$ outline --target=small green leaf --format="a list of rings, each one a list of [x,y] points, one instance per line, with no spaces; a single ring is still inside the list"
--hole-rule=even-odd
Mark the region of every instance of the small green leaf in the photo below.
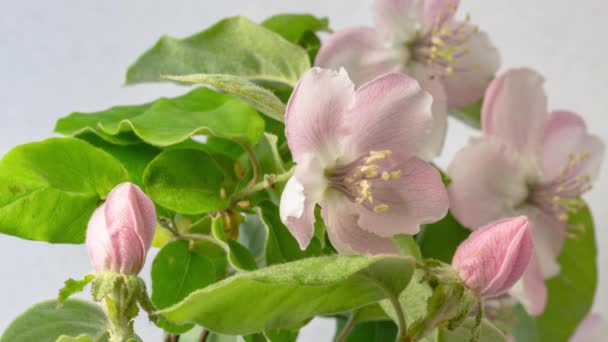
[[[372,321],[360,323],[355,325],[344,342],[384,342],[395,341],[397,336],[398,328],[396,324],[391,321]],[[335,321],[337,322],[336,337],[340,336],[346,322],[346,318],[339,318]]]
[[[156,157],[148,166],[145,171],[143,180],[146,192],[157,203],[168,209],[185,214],[199,214],[224,209],[229,205],[229,193],[232,189],[227,188],[225,180],[225,173],[210,155],[201,150],[189,149],[166,150]]]
[[[180,143],[197,134],[205,134],[239,141],[243,143],[253,145],[258,141],[264,130],[264,121],[254,108],[240,100],[226,94],[221,94],[206,88],[197,88],[186,94],[172,99],[162,98],[150,103],[130,106],[117,106],[103,111],[92,113],[73,113],[57,121],[55,132],[71,136],[92,132],[114,144],[130,144],[138,142],[132,135],[151,145],[163,147]],[[130,133],[127,140],[119,140],[126,133]]]
[[[332,314],[346,311],[375,302],[387,296],[387,291],[402,290],[410,280],[414,267],[413,258],[390,256],[334,256],[331,257],[310,258],[294,262],[273,266],[250,272],[238,274],[193,293],[183,301],[160,312],[168,318],[177,322],[194,322],[217,332],[228,334],[247,334],[282,328],[290,328],[307,319],[320,314]],[[252,294],[255,294],[255,302],[252,302]]]
[[[419,247],[414,238],[410,235],[400,234],[401,235],[396,235],[392,238],[394,243],[396,244],[400,251],[402,255],[411,256],[419,260],[422,258],[421,252]]]
[[[18,146],[6,154],[0,162],[0,233],[11,235],[26,239],[47,241],[54,243],[83,243],[88,220],[95,209],[111,190],[117,185],[128,180],[128,176],[124,167],[112,156],[78,139],[66,138],[52,138],[40,142],[30,143]]]
[[[298,43],[302,38],[306,32],[329,31],[329,21],[327,17],[320,18],[307,14],[277,14],[263,21],[261,25],[279,34],[287,40],[293,43]]]
[[[278,121],[284,121],[285,109],[285,105],[273,92],[254,83],[245,78],[237,76],[228,75],[193,74],[178,76],[167,75],[163,77],[168,80],[185,83],[209,85],[220,90],[239,98],[252,106],[262,113]]]
[[[446,263],[450,263],[454,253],[459,245],[463,241],[470,235],[471,231],[462,225],[455,219],[450,212],[443,219],[434,223],[426,225],[417,237],[417,241],[419,245],[424,258],[431,258],[440,260]]]
[[[472,318],[467,318],[458,328],[453,331],[443,328],[439,329],[437,342],[467,342],[472,341],[472,334],[475,324],[475,320]],[[506,342],[507,340],[504,334],[497,328],[485,319],[481,323],[481,328],[478,342]]]
[[[90,274],[79,280],[69,279],[65,281],[65,286],[61,289],[60,289],[58,297],[58,301],[62,304],[72,295],[83,291],[86,286],[95,278],[95,274]]]
[[[162,75],[213,74],[234,75],[253,80],[262,80],[278,82],[293,86],[304,72],[311,67],[306,53],[302,48],[287,41],[277,34],[243,17],[233,17],[222,20],[206,30],[184,39],[178,39],[164,36],[150,49],[141,56],[127,71],[126,80],[128,84],[159,81]]]
[[[239,270],[244,270],[244,271],[257,269],[257,265],[254,257],[248,249],[236,241],[228,239],[225,234],[223,221],[221,217],[219,216],[214,219],[212,225],[212,233],[217,240],[223,244],[228,254],[228,260],[232,266]]]
[[[91,293],[94,301],[98,302],[105,298],[114,288],[116,284],[119,279],[119,275],[115,273],[109,272],[107,273],[98,273],[92,281],[91,286]]]
[[[264,334],[270,342],[296,342],[299,332],[298,330],[278,329],[267,331]]]
[[[69,299],[61,306],[57,300],[45,301],[34,305],[17,317],[6,329],[0,338],[0,342],[54,342],[61,337],[87,335],[97,342],[108,341],[108,335],[109,323],[104,313],[99,306],[79,300]]]
[[[466,124],[474,128],[479,129],[481,128],[481,111],[482,107],[483,99],[481,99],[464,108],[456,109],[449,110],[449,114],[454,117],[460,120]]]

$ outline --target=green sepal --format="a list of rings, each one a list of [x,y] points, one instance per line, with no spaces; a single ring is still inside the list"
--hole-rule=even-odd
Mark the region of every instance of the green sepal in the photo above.
[[[99,302],[107,296],[114,288],[118,279],[119,274],[109,272],[105,273],[97,273],[91,283],[91,293],[94,301]]]
[[[95,274],[87,274],[84,278],[79,280],[75,280],[71,278],[65,281],[65,284],[63,288],[59,290],[58,299],[59,303],[62,304],[72,295],[83,291],[86,286],[95,278]]]

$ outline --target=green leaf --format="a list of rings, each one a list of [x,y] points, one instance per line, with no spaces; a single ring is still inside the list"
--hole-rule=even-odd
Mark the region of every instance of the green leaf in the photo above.
[[[224,172],[211,156],[202,150],[188,149],[166,150],[156,157],[148,166],[145,171],[143,180],[146,192],[154,201],[164,207],[177,212],[187,214],[198,214],[225,209],[229,203],[229,192],[233,189],[227,188],[227,181]]]
[[[120,279],[120,275],[113,272],[97,273],[91,284],[91,293],[94,301],[98,302],[105,298],[115,287],[117,283]]]
[[[450,213],[441,220],[431,224],[425,225],[421,233],[417,235],[417,240],[424,258],[432,258],[440,260],[446,263],[451,263],[453,255],[457,247],[470,235],[471,231],[462,225]]]
[[[78,139],[64,138],[52,138],[43,141],[21,145],[16,147],[6,154],[0,162],[0,233],[12,235],[25,239],[46,241],[56,243],[83,243],[87,224],[93,211],[115,186],[129,179],[123,165],[110,155]]]
[[[277,34],[243,17],[233,17],[222,20],[206,30],[184,39],[178,39],[164,36],[150,49],[141,56],[127,71],[126,80],[127,84],[159,81],[162,75],[214,74],[233,75],[238,76],[251,80],[263,80],[284,83],[293,87],[302,74],[311,67],[306,52],[301,48],[287,41]]]
[[[393,241],[399,249],[402,255],[411,256],[420,261],[422,257],[420,249],[416,241],[411,235],[400,234],[392,237]]]
[[[81,335],[74,337],[62,335],[54,342],[95,342],[90,336],[86,335]]]
[[[268,340],[272,342],[296,342],[299,332],[298,330],[278,329],[267,331],[264,334]]]
[[[397,325],[391,321],[372,321],[360,323],[355,325],[344,342],[384,342],[395,341],[398,330]],[[335,321],[337,322],[336,337],[334,340],[339,336],[346,322],[346,318],[339,318]]]
[[[448,329],[444,328],[439,329],[437,342],[467,342],[472,341],[472,330],[475,325],[475,320],[472,318],[468,318],[456,329],[453,331],[449,331]],[[480,332],[478,342],[499,342],[501,341],[506,342],[507,340],[503,333],[488,321],[484,319],[481,323]]]
[[[136,137],[149,144],[156,146],[170,146],[184,141],[196,134],[205,134],[239,141],[243,143],[253,145],[258,141],[264,130],[264,121],[254,108],[240,100],[226,94],[221,94],[206,88],[197,88],[186,94],[175,98],[162,98],[152,102],[140,105],[124,106],[117,106],[103,111],[92,113],[73,113],[59,120],[56,125],[55,132],[67,135],[79,135],[86,132],[92,132],[114,144],[120,143],[129,144],[138,142],[131,137],[126,140],[118,139],[126,133],[134,133]]]
[[[202,84],[211,86],[241,99],[251,105],[259,111],[278,121],[284,121],[285,109],[285,105],[273,92],[254,83],[245,78],[232,75],[191,74],[191,75],[174,76],[170,75],[163,76],[165,79],[178,82],[194,84]]]
[[[449,114],[454,117],[458,119],[468,125],[474,128],[479,129],[481,128],[481,111],[482,107],[483,99],[481,99],[464,108],[457,109],[453,109],[449,110]]]
[[[301,250],[299,244],[286,227],[281,221],[279,215],[279,210],[276,205],[267,201],[259,204],[256,210],[266,230],[265,256],[267,265],[277,264],[301,259],[313,256],[318,256],[322,254],[320,243],[317,238],[312,239],[310,244],[305,251]]]
[[[90,274],[79,280],[70,279],[66,280],[63,288],[59,292],[58,299],[59,303],[63,304],[70,296],[77,293],[82,292],[87,285],[95,278],[95,274]]]
[[[177,303],[182,300],[193,291],[203,288],[216,280],[216,273],[213,265],[207,257],[191,250],[188,241],[180,240],[171,243],[162,248],[154,260],[151,273],[152,279],[152,301],[158,308],[162,309]]]
[[[320,314],[332,314],[346,311],[375,302],[386,297],[388,291],[401,291],[410,280],[414,267],[413,258],[391,256],[334,256],[330,257],[310,258],[299,261],[273,266],[250,272],[238,274],[193,293],[182,302],[159,312],[175,322],[194,322],[219,333],[232,334],[247,334],[282,328],[290,328],[307,319]],[[255,302],[252,302],[252,294],[255,294]]]
[[[131,182],[132,182],[143,188],[143,173],[147,165],[162,151],[158,148],[141,142],[137,142],[129,145],[119,145],[113,144],[93,133],[88,132],[78,135],[78,138],[83,140],[96,147],[108,153],[120,161],[127,171]]]
[[[576,238],[567,239],[561,254],[558,260],[561,266],[561,271],[557,276],[547,280],[548,300],[546,308],[543,314],[535,319],[535,324],[519,324],[514,327],[513,334],[519,337],[522,342],[535,341],[534,336],[538,337],[537,341],[565,341],[569,339],[580,322],[585,318],[592,306],[597,284],[597,248],[594,235],[594,226],[592,216],[589,210],[586,206],[575,214],[571,214],[569,224],[574,227],[585,227],[576,233]],[[536,325],[537,333],[526,331]]]
[[[86,335],[91,336],[93,341],[108,341],[107,331],[110,326],[104,313],[99,306],[79,300],[69,299],[61,306],[57,300],[45,301],[34,305],[17,317],[6,329],[0,338],[0,342],[55,342],[60,336],[73,336]]]
[[[212,225],[212,233],[215,238],[224,245],[224,247],[228,254],[228,259],[231,265],[237,269],[246,271],[258,269],[255,259],[249,250],[238,242],[227,238],[224,231],[224,226],[222,218],[219,216],[214,219]]]
[[[261,25],[279,34],[287,40],[293,43],[298,43],[306,32],[329,31],[329,21],[327,17],[320,18],[307,14],[277,14],[263,21]]]

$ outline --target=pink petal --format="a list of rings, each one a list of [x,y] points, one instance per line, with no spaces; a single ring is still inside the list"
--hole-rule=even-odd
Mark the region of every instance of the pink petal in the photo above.
[[[424,23],[424,10],[422,1],[414,0],[374,0],[373,5],[374,23],[384,41],[400,44],[404,44],[414,39],[418,31]]]
[[[145,261],[146,250],[144,250],[142,245],[135,242],[140,240],[135,230],[129,229],[118,229],[116,230],[110,231],[110,243],[112,250],[112,258],[113,264],[111,268],[112,271],[124,274],[138,274],[141,270]]]
[[[380,203],[388,205],[388,209],[380,214],[360,205],[356,207],[359,215],[358,225],[364,230],[382,237],[390,237],[397,234],[408,234],[413,235],[419,232],[420,225],[437,221],[447,214],[449,204],[446,190],[439,174],[434,168],[427,163],[417,158],[411,158],[397,167],[401,172],[401,178],[387,181],[381,180],[373,182],[373,195],[375,205]]]
[[[462,108],[467,106],[480,99],[483,95],[488,85],[492,80],[500,65],[500,57],[498,51],[490,41],[486,33],[481,31],[474,34],[473,32],[462,47],[468,49],[468,53],[456,58],[454,64],[454,71],[452,75],[447,76],[442,79],[447,95],[449,108]],[[451,25],[463,25],[469,30],[473,30],[470,24],[464,23],[454,23]]]
[[[531,225],[533,237],[535,244],[535,252],[539,267],[544,278],[549,278],[558,274],[560,269],[557,259],[561,252],[566,236],[566,223],[557,220],[553,217],[546,215],[535,207],[531,206],[526,206],[520,211],[529,217]]]
[[[516,283],[514,287],[508,292],[514,297],[520,301],[530,316],[537,316],[543,313],[545,309],[547,300],[547,289],[538,262],[537,257],[533,254],[527,267],[520,281]]]
[[[455,253],[452,264],[459,272],[461,277],[469,288],[476,290],[483,296],[496,296],[508,290],[522,275],[527,266],[532,254],[533,244],[528,222],[526,216],[506,219],[492,223],[475,231],[458,248]]]
[[[429,143],[433,119],[431,110],[432,98],[426,91],[422,90],[418,82],[414,79],[403,74],[391,73],[380,77],[366,84],[356,91],[355,102],[348,116],[348,121],[351,126],[352,138],[351,147],[357,156],[366,154],[373,150],[391,150],[396,153],[406,156],[418,155],[419,151],[424,151]]]
[[[447,97],[442,83],[439,78],[431,76],[423,65],[418,63],[412,63],[410,69],[411,75],[417,79],[421,87],[432,95],[433,100],[431,110],[432,110],[433,122],[428,142],[425,149],[420,149],[417,156],[424,160],[430,161],[439,155],[443,148],[447,131],[448,120],[447,111]]]
[[[282,193],[280,204],[280,216],[282,221],[286,226],[290,232],[297,240],[302,250],[306,249],[310,242],[314,233],[314,225],[315,219],[314,214],[315,202],[311,202],[305,195],[304,191],[304,187],[294,175],[288,181]]]
[[[86,246],[90,261],[93,267],[96,272],[102,272],[110,269],[113,264],[115,264],[113,260],[113,250],[108,232],[106,228],[105,215],[105,204],[103,204],[96,209],[89,220],[86,235]]]
[[[345,71],[335,72],[315,67],[306,72],[300,80],[289,100],[286,111],[286,134],[289,146],[294,159],[297,163],[306,152],[315,153],[324,150],[330,145],[343,133],[342,121],[345,112],[354,99],[354,86]]]
[[[156,227],[156,211],[153,203],[147,195],[137,186],[131,183],[122,183],[114,188],[108,196],[106,203],[105,218],[109,233],[113,234],[114,231],[128,229],[133,230],[138,238],[141,242],[144,253],[150,248],[154,235]]]
[[[543,149],[543,162],[544,176],[546,180],[552,180],[559,177],[561,170],[570,163],[570,155],[573,154],[577,157],[583,152],[589,152],[589,159],[582,161],[577,171],[576,175],[587,175],[594,179],[597,177],[603,158],[605,147],[603,143],[598,137],[588,134],[584,120],[578,115],[572,112],[564,111],[553,111],[550,116],[545,129]]]
[[[541,75],[530,69],[511,69],[493,81],[486,91],[482,111],[482,128],[485,133],[499,137],[511,145],[533,158],[539,153],[544,133],[545,124],[547,117],[547,101],[543,86],[544,79]]]
[[[441,24],[452,19],[456,11],[460,1],[458,0],[424,0],[424,7],[425,31],[432,29],[434,25],[441,26]]]
[[[358,215],[355,205],[338,192],[330,190],[322,204],[321,214],[326,224],[328,235],[333,246],[339,253],[388,254],[399,254],[398,250],[390,238],[383,238],[372,233],[367,232],[357,225]]]
[[[449,166],[447,172],[452,181],[448,188],[448,192],[450,200],[450,208],[455,217],[464,225],[471,228],[479,227],[495,220],[515,215],[513,209],[519,205],[527,198],[528,192],[527,183],[531,173],[530,167],[519,154],[501,141],[491,137],[487,137],[472,141],[469,145],[459,151]]]
[[[408,58],[408,50],[400,45],[396,46],[388,45],[383,42],[375,29],[364,27],[358,27],[341,30],[333,34],[321,47],[316,58],[315,65],[329,69],[338,70],[341,68],[345,68],[354,83],[359,86],[381,75],[386,73],[400,70],[406,62]]]
[[[601,315],[597,313],[589,313],[586,317],[579,325],[576,330],[574,334],[569,341],[572,342],[600,342],[605,341],[606,337],[608,334],[608,325]]]

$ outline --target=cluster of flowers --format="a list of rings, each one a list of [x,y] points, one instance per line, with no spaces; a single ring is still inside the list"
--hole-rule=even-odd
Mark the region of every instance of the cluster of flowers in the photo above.
[[[463,23],[452,18],[459,3],[454,0],[375,0],[374,4],[375,28],[351,28],[334,33],[319,51],[315,67],[303,75],[288,102],[286,114],[286,135],[296,166],[294,175],[287,183],[281,199],[281,219],[304,250],[314,234],[315,207],[320,205],[330,241],[339,253],[399,253],[391,239],[396,234],[417,234],[421,226],[442,219],[449,209],[460,222],[475,231],[456,251],[451,264],[466,285],[483,297],[493,297],[507,292],[520,301],[532,316],[543,313],[547,297],[544,280],[559,273],[557,258],[572,227],[568,223],[569,216],[582,208],[581,195],[590,189],[601,162],[604,146],[597,137],[589,134],[582,117],[568,111],[548,111],[542,76],[530,69],[512,69],[494,78],[499,65],[498,53],[483,33],[467,19]],[[142,266],[156,227],[156,217],[151,200],[134,184],[119,185],[91,218],[87,235],[87,247],[96,272],[109,271],[136,275]],[[451,180],[447,190],[438,171],[430,162],[443,148],[447,125],[447,109],[466,106],[483,98],[481,121],[483,136],[474,139],[457,154],[446,172]]]

